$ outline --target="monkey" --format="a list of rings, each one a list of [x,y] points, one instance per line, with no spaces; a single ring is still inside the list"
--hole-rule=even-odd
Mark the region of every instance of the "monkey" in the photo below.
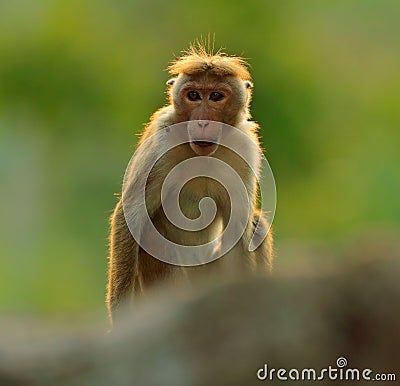
[[[199,43],[192,46],[167,68],[172,78],[167,81],[168,93],[168,104],[155,112],[146,126],[137,145],[133,160],[128,167],[124,179],[123,191],[110,218],[108,287],[107,292],[107,304],[111,321],[123,302],[143,293],[153,285],[166,280],[175,280],[180,274],[187,275],[212,267],[241,276],[245,271],[267,272],[271,270],[273,255],[273,239],[266,216],[258,207],[258,185],[254,170],[259,170],[261,149],[258,134],[259,125],[251,119],[250,107],[253,85],[246,60],[237,56],[229,56],[223,52],[209,52],[205,46]],[[200,216],[199,202],[204,197],[213,198],[215,205],[215,219],[206,227],[196,231],[181,229],[170,222],[165,210],[174,204],[163,205],[161,192],[169,172],[176,166],[194,160],[199,160],[200,169],[214,169],[212,162],[221,161],[231,167],[243,182],[244,189],[239,194],[235,186],[233,190],[236,202],[247,202],[248,216],[239,224],[232,224],[235,230],[241,226],[243,231],[239,240],[221,239],[219,243],[212,242],[227,226],[234,203],[223,186],[216,181],[201,175],[188,181],[178,193],[180,209],[185,217],[193,221]],[[190,255],[180,254],[178,261],[184,264],[172,264],[142,248],[142,241],[152,246],[157,244],[151,233],[152,224],[163,237],[178,245],[195,246],[208,243],[207,255],[218,254],[225,242],[234,244],[219,259],[195,266],[185,266],[185,259]],[[222,137],[233,136],[233,129],[248,138],[251,145],[236,139],[250,161],[250,166],[237,154],[219,143]],[[187,141],[165,151],[166,138],[179,131],[173,127],[183,125]],[[142,188],[145,195],[145,205],[138,203],[137,198]],[[179,181],[178,177],[164,190],[171,192]],[[250,252],[249,247],[252,239],[256,241],[257,247]],[[172,252],[169,248],[164,248],[162,255]],[[146,176],[145,168],[151,170]],[[205,256],[195,256],[198,260]]]

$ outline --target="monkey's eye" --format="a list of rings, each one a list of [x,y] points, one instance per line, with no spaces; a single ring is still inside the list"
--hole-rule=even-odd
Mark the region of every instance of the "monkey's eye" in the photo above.
[[[196,91],[189,91],[187,95],[188,99],[191,101],[201,100],[200,94]]]
[[[223,99],[224,98],[224,94],[220,93],[222,92],[215,92],[217,91],[210,93],[209,99],[213,101],[219,101]]]

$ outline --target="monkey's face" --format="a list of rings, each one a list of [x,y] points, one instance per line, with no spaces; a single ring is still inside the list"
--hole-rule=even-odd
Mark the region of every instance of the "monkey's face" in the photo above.
[[[173,88],[171,91],[175,111],[181,121],[188,121],[188,131],[190,142],[190,147],[196,154],[204,156],[213,154],[218,149],[218,144],[222,134],[222,122],[234,126],[237,121],[243,118],[242,116],[247,113],[247,105],[250,97],[250,93],[247,89],[249,83],[235,77],[229,76],[224,77],[208,74],[202,74],[200,75],[180,75],[177,79],[169,81]]]

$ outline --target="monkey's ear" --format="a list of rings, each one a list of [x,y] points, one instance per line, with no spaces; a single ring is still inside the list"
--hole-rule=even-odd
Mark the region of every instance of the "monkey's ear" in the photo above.
[[[175,83],[176,79],[177,78],[172,78],[170,79],[165,83],[169,86],[171,86]]]
[[[251,89],[253,88],[253,84],[252,82],[247,80],[247,81],[244,82],[246,88]]]

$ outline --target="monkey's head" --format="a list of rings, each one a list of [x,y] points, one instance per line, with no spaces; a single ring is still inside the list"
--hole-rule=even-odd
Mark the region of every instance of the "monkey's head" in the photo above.
[[[249,107],[251,98],[252,83],[250,75],[246,67],[246,63],[241,57],[229,57],[222,53],[209,54],[204,47],[199,45],[198,47],[192,46],[188,52],[170,65],[169,73],[175,77],[168,81],[170,102],[174,109],[178,120],[182,122],[187,121],[191,149],[199,155],[209,155],[215,152],[218,146],[218,142],[222,132],[221,122],[235,127],[239,122],[250,119]]]

